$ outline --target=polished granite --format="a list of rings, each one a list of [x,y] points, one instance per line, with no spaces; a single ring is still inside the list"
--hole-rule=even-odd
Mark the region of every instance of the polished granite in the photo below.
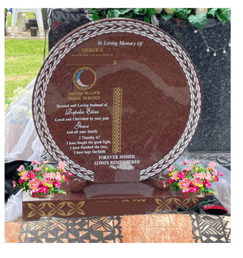
[[[33,118],[38,135],[43,145],[54,159],[67,162],[69,171],[93,182],[136,182],[144,180],[157,174],[170,166],[185,149],[195,133],[200,119],[201,103],[201,90],[200,81],[195,68],[188,55],[178,43],[167,34],[151,25],[129,19],[106,19],[87,24],[74,30],[59,41],[49,54],[37,77],[33,93]]]
[[[226,54],[219,50],[215,58],[212,51],[208,52],[204,41],[200,33],[194,33],[195,27],[191,26],[188,22],[173,18],[167,21],[165,21],[158,16],[159,24],[159,28],[166,32],[177,40],[186,50],[196,67],[202,84],[203,100],[201,120],[197,132],[189,145],[188,150],[192,152],[202,151],[207,152],[224,152],[229,154],[231,145],[230,121],[231,117],[230,113],[231,71],[230,73],[231,61],[231,51],[230,47],[226,46]],[[49,18],[51,29],[49,35],[49,50],[65,35],[78,26],[85,23],[89,22],[84,11],[80,9],[80,15],[76,12],[71,15],[60,9],[53,9],[50,13]],[[231,35],[231,23],[227,23],[223,26],[220,22],[216,23],[214,19],[209,19],[202,32],[209,46],[218,49],[223,47],[229,42]]]
[[[133,214],[145,214],[167,212],[175,210],[179,207],[185,209],[195,206],[202,200],[213,195],[211,194],[206,194],[205,197],[199,197],[195,195],[188,197],[184,197],[180,191],[172,193],[170,189],[165,190],[159,189],[155,186],[153,180],[146,180],[148,181],[136,183],[121,183],[101,184],[88,182],[82,191],[74,193],[69,190],[65,183],[63,183],[62,188],[66,191],[66,195],[62,194],[55,194],[54,198],[35,198],[30,196],[29,192],[24,192],[23,197],[23,220],[35,220],[44,217],[57,217],[62,218],[81,217],[104,216],[126,215]]]

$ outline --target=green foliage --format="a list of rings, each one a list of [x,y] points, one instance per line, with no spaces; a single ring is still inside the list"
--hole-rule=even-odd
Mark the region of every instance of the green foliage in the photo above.
[[[174,15],[172,14],[161,14],[161,18],[167,21],[168,20],[172,18],[173,18]]]
[[[103,18],[114,18],[119,17],[132,18],[136,16],[144,16],[144,21],[148,23],[151,23],[151,16],[155,14],[156,14],[155,9],[153,8],[132,8],[112,9],[99,9],[91,8],[91,15],[90,17],[92,21],[97,20]]]
[[[188,18],[189,21],[191,25],[195,27],[201,29],[199,30],[203,30],[203,28],[206,24],[207,22],[207,18],[206,14],[198,14],[194,15],[190,15]]]
[[[206,14],[196,14],[194,8],[171,8],[174,14],[168,14],[163,8],[161,14],[157,14],[154,8],[134,8],[112,9],[99,9],[91,8],[91,20],[97,20],[103,18],[113,18],[118,17],[133,18],[137,16],[143,16],[146,23],[151,23],[151,16],[154,15],[159,16],[166,21],[172,18],[178,18],[182,20],[188,21],[191,25],[201,30],[203,29],[207,22],[207,18],[214,18],[217,22],[221,22],[223,25],[230,21],[231,21],[231,12],[229,8],[210,8]]]
[[[229,21],[231,21],[231,11],[229,9],[223,8],[218,9],[215,13],[215,14],[218,19],[223,25],[227,23]]]
[[[182,19],[183,20],[187,20],[188,18],[188,17],[192,11],[192,8],[172,8],[173,11],[175,16],[178,18]]]

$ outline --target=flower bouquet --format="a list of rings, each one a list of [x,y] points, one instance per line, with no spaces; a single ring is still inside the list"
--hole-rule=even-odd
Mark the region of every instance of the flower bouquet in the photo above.
[[[65,162],[59,162],[58,167],[56,168],[47,164],[51,161],[43,161],[43,164],[40,165],[40,161],[36,160],[31,163],[33,164],[29,166],[26,164],[20,166],[17,170],[20,177],[17,181],[13,181],[13,187],[17,187],[22,188],[22,191],[26,191],[30,190],[33,197],[51,197],[55,193],[59,193],[66,194],[66,192],[61,189],[61,182],[68,182],[68,176],[72,176],[72,173],[65,170]]]
[[[216,163],[211,161],[206,169],[204,166],[199,165],[200,161],[198,160],[194,161],[191,166],[189,162],[189,160],[185,160],[181,166],[175,165],[177,166],[171,165],[168,170],[169,171],[168,175],[170,176],[169,183],[169,187],[174,191],[182,190],[183,194],[183,197],[187,197],[191,194],[195,194],[199,195],[203,193],[217,193],[211,187],[211,183],[219,181],[219,176],[223,176],[223,174],[215,169]],[[186,167],[188,164],[190,166]]]

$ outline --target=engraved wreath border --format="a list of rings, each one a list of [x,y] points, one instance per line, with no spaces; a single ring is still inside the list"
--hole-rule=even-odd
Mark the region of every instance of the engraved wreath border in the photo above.
[[[188,81],[191,99],[191,105],[189,117],[186,127],[180,139],[171,151],[162,159],[160,161],[149,167],[140,171],[140,180],[144,180],[155,175],[165,169],[175,161],[185,149],[188,145],[198,125],[201,111],[201,89],[199,80],[193,64],[186,53],[177,42],[167,34],[153,26],[141,22],[133,21],[128,19],[110,20],[109,21],[105,20],[91,23],[87,26],[76,30],[68,37],[64,38],[63,42],[51,50],[44,63],[38,75],[33,93],[32,107],[36,130],[44,146],[52,157],[57,161],[64,161],[68,164],[69,170],[73,173],[90,181],[94,181],[94,172],[83,167],[82,167],[71,160],[61,151],[54,141],[50,133],[46,122],[45,111],[45,97],[47,86],[54,70],[67,53],[79,44],[89,39],[99,35],[119,32],[122,33],[132,33],[146,37],[151,39],[163,46],[176,58],[183,70]]]

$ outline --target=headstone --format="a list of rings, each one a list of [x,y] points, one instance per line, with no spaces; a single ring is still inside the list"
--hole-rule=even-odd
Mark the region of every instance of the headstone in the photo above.
[[[231,57],[231,49],[227,44],[230,39],[230,29],[231,25],[229,22],[223,25],[219,22],[215,22],[213,18],[208,18],[208,21],[202,32],[204,39],[199,32],[194,34],[195,28],[191,24],[185,21],[175,18],[166,21],[159,17],[157,17],[159,21],[159,28],[166,32],[178,41],[185,49],[191,58],[196,67],[202,84],[203,98],[201,118],[197,132],[190,143],[187,149],[190,158],[195,159],[206,159],[214,161],[230,169],[231,160],[230,149],[231,138],[230,103],[231,81],[230,77]],[[61,9],[52,9],[49,16],[49,51],[53,48],[56,43],[67,34],[79,26],[90,21],[80,14],[72,13],[69,15]],[[221,51],[217,51],[217,57],[213,56],[213,51],[207,52],[207,48],[205,43],[204,38],[211,47],[218,49],[226,46],[226,54]],[[78,23],[75,22],[73,17],[80,22]],[[139,20],[139,17],[134,18]]]
[[[31,26],[30,31],[32,37],[36,37],[37,35],[37,27],[32,27]]]
[[[26,30],[30,30],[31,27],[37,27],[38,29],[37,19],[35,18],[30,18],[26,23]]]
[[[143,22],[127,19],[106,19],[81,26],[66,36],[54,47],[45,60],[37,78],[33,93],[33,117],[37,132],[45,148],[56,161],[65,161],[68,165],[68,169],[75,174],[89,181],[100,182],[136,182],[145,180],[152,177],[166,169],[181,155],[188,145],[196,131],[200,117],[202,93],[199,78],[194,65],[185,50],[171,36],[159,29]]]
[[[23,13],[19,12],[17,15],[18,26],[17,27],[18,33],[20,33],[26,30],[26,15]]]
[[[77,9],[80,11],[75,11],[75,12],[69,8],[63,9],[59,8],[55,8],[53,9],[49,9],[48,14],[48,18],[47,22],[50,29],[49,28],[48,36],[49,50],[63,37],[73,30],[82,25],[91,21],[88,19],[84,9]]]

